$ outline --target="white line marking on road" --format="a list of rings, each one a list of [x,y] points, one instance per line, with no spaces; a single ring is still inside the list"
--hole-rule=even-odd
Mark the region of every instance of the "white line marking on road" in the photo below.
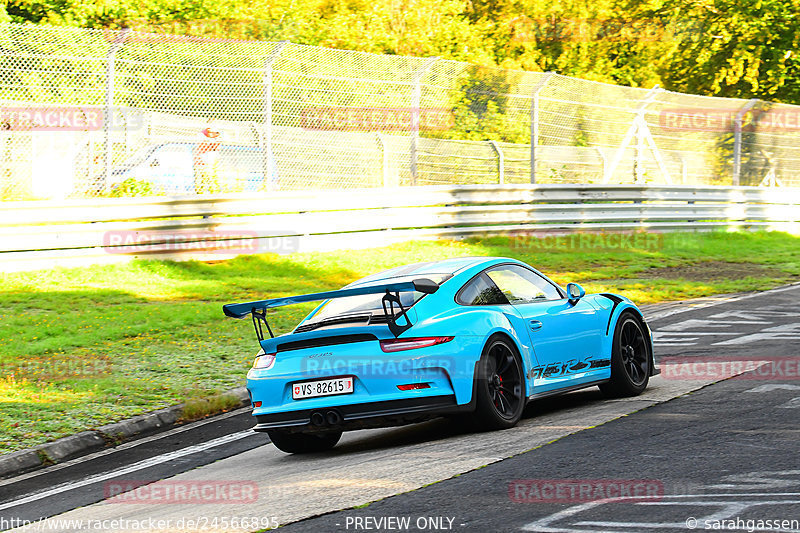
[[[796,385],[786,384],[765,384],[745,391],[743,392],[761,393],[768,392],[776,390],[800,390],[800,386]]]
[[[191,423],[160,433],[147,437],[124,443],[114,447],[83,456],[42,469],[4,480],[0,480],[0,487],[42,475],[48,474],[74,465],[93,460],[100,457],[129,449],[144,444],[184,432],[192,430],[207,424],[212,423],[248,412],[253,408],[246,407],[203,420]]]
[[[744,324],[750,325],[757,324],[761,324],[768,325],[774,323],[771,321],[725,321],[702,319],[690,319],[661,327],[656,330],[662,332],[678,333],[690,331],[694,328],[728,328],[733,325]]]
[[[772,317],[794,317],[798,314],[794,311],[777,311],[773,309],[761,308],[755,308],[757,309],[743,310],[738,310],[728,311],[711,315],[707,318],[740,318],[748,321],[753,320],[754,317],[765,319]]]
[[[674,331],[654,330],[652,332],[654,345],[667,347],[672,346],[694,346],[700,337],[715,336],[726,336],[739,335],[735,332],[708,332],[686,331]]]
[[[257,435],[250,429],[214,439],[205,443],[199,444],[150,458],[119,469],[88,477],[78,481],[66,483],[52,488],[42,492],[30,494],[10,502],[0,504],[0,511],[39,500],[70,490],[86,486],[164,463],[182,457],[203,451],[251,436]]]
[[[718,494],[711,493],[705,494],[665,495],[657,502],[639,501],[641,497],[620,498],[605,500],[597,500],[573,506],[522,526],[522,530],[544,533],[571,533],[588,532],[597,530],[576,529],[576,526],[591,526],[618,527],[625,531],[630,531],[630,527],[642,528],[671,529],[686,529],[686,522],[674,523],[581,522],[557,526],[551,525],[559,521],[578,515],[584,511],[608,504],[615,504],[624,503],[626,499],[631,499],[635,505],[679,505],[683,507],[690,505],[706,506],[717,505],[723,506],[724,510],[737,512],[730,506],[747,508],[754,505],[767,504],[790,505],[796,505],[800,500],[768,500],[760,502],[740,501],[729,502],[723,501],[714,501],[713,498],[732,497],[800,497],[800,493],[728,493]],[[723,519],[717,514],[726,514],[719,512],[706,517],[698,518],[698,522],[704,519]],[[613,530],[605,529],[605,533],[613,533]],[[674,503],[667,500],[676,500]]]
[[[800,408],[800,397],[795,397],[785,404],[778,407],[781,408],[789,408],[791,409],[796,408]]]
[[[705,486],[709,489],[720,490],[759,490],[772,489],[777,490],[781,489],[794,488],[800,486],[800,469],[794,470],[768,471],[758,471],[727,475],[722,480],[730,483],[719,483]]]
[[[725,344],[734,344],[752,342],[759,340],[780,339],[788,339],[786,340],[800,339],[800,322],[780,324],[769,328],[763,328],[760,332],[724,341]]]
[[[651,315],[645,317],[648,322],[659,320],[678,314],[690,311],[700,310],[724,304],[735,302],[769,294],[788,291],[800,288],[800,283],[795,283],[784,287],[763,291],[755,292],[743,295],[706,303],[684,308],[666,310],[660,313],[657,312]]]
[[[708,529],[705,523],[720,522],[741,514],[746,510],[754,507],[766,505],[796,505],[799,501],[768,500],[755,502],[750,501],[740,502],[712,501],[688,501],[680,502],[681,506],[694,505],[700,507],[719,507],[717,511],[712,514],[697,518],[699,524],[703,525],[702,529]],[[663,523],[604,521],[581,521],[574,524],[576,526],[603,527],[605,532],[608,533],[610,527],[619,528],[627,528],[648,529],[694,529],[687,526],[687,521],[673,523],[669,522]],[[675,502],[640,502],[635,505],[652,505],[675,506]],[[799,530],[783,529],[771,529],[770,531],[785,533],[793,533]]]
[[[740,333],[734,332],[707,332],[685,331],[671,331],[657,330],[652,333],[657,334],[656,338],[660,338],[663,336],[684,336],[688,335],[707,336],[737,335]]]
[[[697,344],[693,342],[685,343],[670,342],[660,341],[656,341],[653,343],[657,346],[662,346],[666,347],[673,346],[694,346]]]

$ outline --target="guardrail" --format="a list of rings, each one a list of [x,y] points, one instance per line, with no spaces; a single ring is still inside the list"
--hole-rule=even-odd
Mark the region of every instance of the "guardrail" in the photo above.
[[[647,229],[659,231],[762,228],[791,229],[800,221],[800,188],[719,187],[567,184],[563,185],[503,185],[282,192],[258,195],[126,198],[118,199],[0,203],[0,271],[10,271],[124,261],[136,258],[169,259],[221,259],[244,253],[345,249],[385,245],[409,239],[534,232],[553,233]]]

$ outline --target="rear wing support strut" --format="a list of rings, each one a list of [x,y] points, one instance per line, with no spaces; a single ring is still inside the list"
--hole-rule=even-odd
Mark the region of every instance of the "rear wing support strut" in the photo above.
[[[274,335],[266,318],[266,308],[262,309],[253,308],[252,313],[252,319],[254,327],[258,340],[261,341],[265,339],[263,332],[263,326],[265,326],[270,336],[270,338],[274,338]]]
[[[397,337],[412,326],[409,318],[407,314],[407,310],[403,305],[398,292],[391,293],[388,289],[382,299],[382,305],[384,314],[386,318],[388,327],[394,336]],[[397,320],[402,317],[406,324],[398,324]],[[395,313],[395,304],[399,309],[400,313]]]

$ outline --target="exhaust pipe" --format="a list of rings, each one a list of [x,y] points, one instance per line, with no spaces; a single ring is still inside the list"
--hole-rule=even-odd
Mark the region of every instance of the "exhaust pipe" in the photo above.
[[[325,418],[328,424],[332,426],[338,425],[342,422],[342,418],[340,414],[336,411],[331,410],[326,413]]]
[[[326,420],[322,413],[320,412],[313,412],[310,418],[311,423],[315,426],[322,426],[324,425]]]

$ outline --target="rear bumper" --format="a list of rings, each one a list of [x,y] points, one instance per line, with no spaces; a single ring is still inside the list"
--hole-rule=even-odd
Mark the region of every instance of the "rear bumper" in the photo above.
[[[415,398],[356,404],[351,404],[270,414],[256,415],[257,424],[253,429],[260,432],[276,429],[282,429],[299,432],[362,429],[394,426],[423,421],[441,415],[468,411],[472,406],[468,404],[459,406],[454,395]],[[317,423],[312,423],[312,415],[320,413],[325,422],[319,423],[320,416],[314,416]],[[336,423],[329,423],[328,418],[335,419]],[[329,417],[330,412],[335,414]]]

